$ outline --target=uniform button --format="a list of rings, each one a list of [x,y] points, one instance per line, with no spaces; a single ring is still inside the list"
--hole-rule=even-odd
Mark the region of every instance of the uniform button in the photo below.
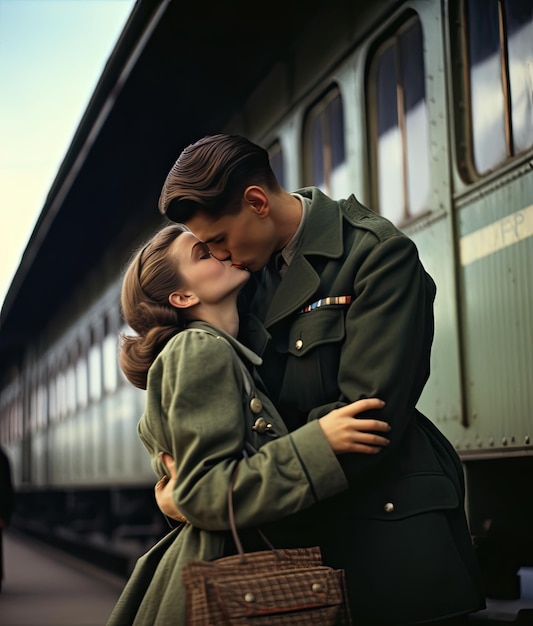
[[[263,417],[259,417],[255,422],[253,427],[252,428],[252,429],[260,434],[264,434],[268,430],[272,428],[272,425],[266,421]]]
[[[262,401],[257,397],[255,397],[250,400],[250,408],[253,413],[256,414],[260,413],[262,411],[263,407]]]
[[[390,502],[389,502],[384,505],[384,511],[388,513],[390,513],[394,511],[394,504]]]
[[[295,342],[295,347],[297,350],[301,350],[303,346],[303,340],[299,339]]]

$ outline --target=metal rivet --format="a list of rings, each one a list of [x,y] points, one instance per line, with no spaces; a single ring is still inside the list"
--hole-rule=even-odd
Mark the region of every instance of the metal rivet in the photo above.
[[[388,513],[390,513],[394,511],[394,507],[393,503],[389,502],[384,505],[384,511]]]
[[[507,446],[508,442],[506,437],[503,437],[502,440],[502,444],[503,446]]]
[[[257,397],[255,397],[250,400],[250,405],[251,411],[255,414],[257,414],[261,412],[263,408],[263,406],[262,401]]]
[[[255,602],[255,596],[253,593],[249,592],[244,595],[244,600],[247,602],[252,603],[250,602]]]
[[[296,350],[301,350],[303,346],[303,340],[299,339],[295,342],[295,346]]]
[[[323,585],[320,583],[313,583],[312,587],[312,591],[318,593],[323,591],[324,589]]]
[[[525,444],[529,444],[530,442],[530,438],[527,434],[524,439]]]

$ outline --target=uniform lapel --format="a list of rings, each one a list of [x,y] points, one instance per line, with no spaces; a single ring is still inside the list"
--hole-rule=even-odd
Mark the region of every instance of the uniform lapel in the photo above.
[[[300,246],[287,271],[272,298],[266,314],[264,323],[267,328],[288,315],[308,304],[320,285],[320,277],[308,257],[312,255],[329,258],[339,257],[342,253],[342,218],[336,202],[326,196],[316,188],[306,188],[296,192],[312,199],[310,210],[305,223]]]

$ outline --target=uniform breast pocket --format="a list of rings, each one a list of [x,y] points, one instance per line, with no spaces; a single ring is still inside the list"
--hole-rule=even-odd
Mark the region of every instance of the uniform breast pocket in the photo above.
[[[286,347],[288,353],[286,370],[280,397],[282,402],[296,405],[299,410],[306,412],[318,405],[335,401],[339,395],[337,378],[341,345],[345,336],[345,310],[340,307],[319,309],[299,315],[291,326]]]

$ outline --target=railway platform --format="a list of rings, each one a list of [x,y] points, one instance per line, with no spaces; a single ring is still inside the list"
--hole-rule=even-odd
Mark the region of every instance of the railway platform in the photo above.
[[[88,563],[30,537],[7,530],[3,535],[4,561],[4,577],[0,599],[0,626],[104,626],[116,602],[125,583],[125,579],[107,572]]]
[[[0,597],[0,626],[104,626],[126,581],[125,577],[110,573],[64,551],[27,535],[9,530],[3,534],[5,576]],[[487,600],[487,609],[470,617],[473,626],[533,626],[533,567],[522,571],[522,597],[515,601]]]

